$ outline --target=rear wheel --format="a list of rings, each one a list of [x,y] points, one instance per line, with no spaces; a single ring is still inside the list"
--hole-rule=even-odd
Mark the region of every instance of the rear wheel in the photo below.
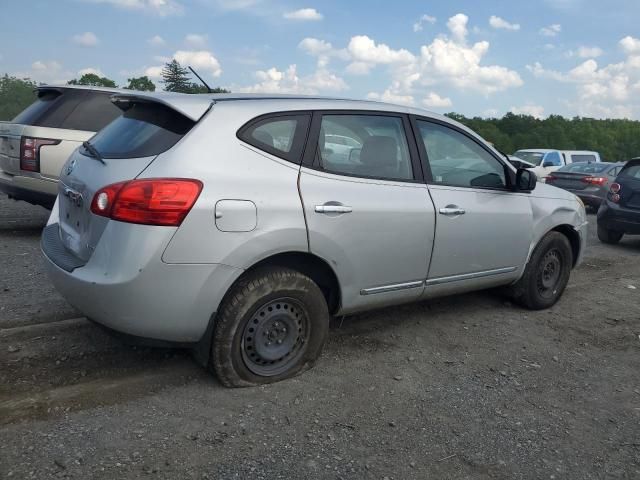
[[[282,268],[272,268],[267,270],[253,272],[235,286],[224,302],[217,316],[212,345],[212,366],[221,382],[226,386],[237,387],[270,383],[294,376],[312,367],[319,357],[328,332],[329,316],[326,301],[319,287],[309,278],[299,272]]]
[[[598,226],[597,230],[597,234],[600,241],[607,244],[615,244],[619,242],[623,236],[624,233],[606,229],[604,227]]]
[[[573,258],[571,246],[566,236],[558,232],[550,232],[542,239],[534,250],[522,277],[512,288],[514,299],[525,307],[534,310],[549,308],[556,303],[563,293],[569,279]]]

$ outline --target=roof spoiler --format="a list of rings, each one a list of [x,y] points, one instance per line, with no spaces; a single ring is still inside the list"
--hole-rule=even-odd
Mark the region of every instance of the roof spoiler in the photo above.
[[[111,101],[125,111],[132,103],[156,103],[164,105],[192,120],[196,122],[200,120],[205,113],[209,110],[214,102],[211,98],[204,98],[200,96],[186,94],[182,96],[178,97],[174,95],[170,96],[163,96],[158,94],[148,95],[139,92],[130,94],[115,94],[111,96]]]

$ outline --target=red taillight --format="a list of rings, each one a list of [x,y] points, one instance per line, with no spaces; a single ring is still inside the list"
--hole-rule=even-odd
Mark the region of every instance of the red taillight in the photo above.
[[[598,177],[588,176],[583,178],[582,177],[582,182],[588,183],[590,184],[597,185],[601,186],[605,184],[607,180],[605,177]]]
[[[95,193],[91,204],[91,212],[97,215],[103,216],[122,222],[150,225],[171,226],[179,226],[190,210],[197,199],[203,187],[202,182],[192,179],[166,178],[135,180],[108,185]]]
[[[551,175],[548,175],[545,179],[545,183],[552,183],[558,178]]]
[[[612,183],[610,186],[610,193],[609,198],[610,198],[612,202],[617,203],[620,201],[621,197],[619,193],[621,189],[621,185],[618,183]]]
[[[23,170],[35,172],[40,172],[40,147],[47,145],[56,145],[60,143],[60,140],[37,138],[23,136],[21,137],[20,150],[20,168]]]

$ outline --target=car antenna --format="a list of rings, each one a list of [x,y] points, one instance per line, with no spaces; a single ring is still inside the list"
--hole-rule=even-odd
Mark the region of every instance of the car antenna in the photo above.
[[[191,66],[188,66],[189,70],[198,78],[207,89],[208,91],[208,93],[213,93],[211,88],[210,87],[198,74]]]

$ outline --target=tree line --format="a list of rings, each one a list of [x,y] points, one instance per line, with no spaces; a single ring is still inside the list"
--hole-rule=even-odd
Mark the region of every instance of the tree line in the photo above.
[[[32,103],[36,98],[35,89],[39,86],[36,82],[28,78],[16,78],[5,73],[0,79],[0,120],[10,120]],[[203,85],[192,80],[187,69],[175,60],[166,63],[162,69],[160,81],[165,91],[177,92],[190,94],[209,93],[208,88]],[[68,81],[67,85],[77,85],[118,88],[115,81],[105,76],[102,77],[94,73],[86,73],[80,77]],[[120,88],[141,91],[156,91],[156,86],[148,76],[127,78],[127,84]],[[219,87],[211,88],[211,93],[230,93],[226,89]]]
[[[550,148],[562,150],[591,150],[599,152],[605,161],[623,161],[640,156],[640,122],[626,119],[609,119],[601,120],[583,117],[575,117],[571,119],[556,115],[552,115],[543,120],[531,116],[508,113],[501,118],[484,118],[476,117],[470,118],[450,112],[447,116],[467,126],[495,145],[500,150],[508,154],[524,148]]]
[[[503,152],[510,153],[526,148],[553,148],[563,150],[597,150],[605,160],[612,161],[626,160],[640,155],[640,122],[623,119],[612,119],[600,120],[582,117],[569,119],[556,115],[552,115],[545,119],[538,119],[531,116],[508,113],[501,118],[466,117],[460,114],[450,113],[446,115],[464,124],[492,143]],[[35,100],[36,83],[28,78],[21,79],[5,74],[0,80],[0,120],[10,120]],[[173,60],[163,66],[160,81],[166,91],[194,94],[209,92],[205,86],[193,81],[188,72],[179,62]],[[69,81],[69,85],[88,85],[117,88],[117,84],[114,80],[91,73]],[[156,86],[148,76],[127,78],[127,84],[121,88],[144,91],[155,91]],[[212,89],[212,93],[229,93],[225,89],[218,87]]]

